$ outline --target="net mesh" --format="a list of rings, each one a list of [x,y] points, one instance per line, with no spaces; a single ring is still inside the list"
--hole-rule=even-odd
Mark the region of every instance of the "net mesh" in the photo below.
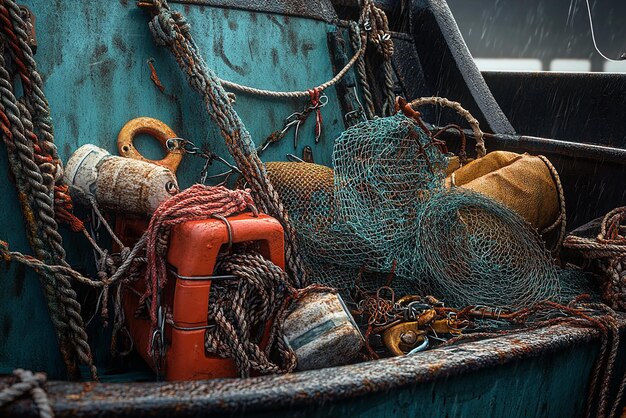
[[[310,163],[267,163],[268,174],[295,226],[303,256],[314,280],[335,287],[348,299],[355,285],[366,291],[372,291],[390,282],[397,295],[427,293],[447,301],[448,306],[483,305],[513,308],[525,307],[539,301],[559,295],[562,272],[555,266],[538,233],[514,212],[493,200],[477,193],[458,189],[445,189],[444,182],[448,161],[435,140],[411,119],[400,114],[357,124],[346,131],[336,140],[333,155],[334,169]],[[567,273],[570,284],[575,274]]]
[[[432,197],[424,206],[416,236],[418,247],[417,255],[424,276],[428,281],[435,295],[445,295],[446,302],[453,306],[463,306],[477,304],[518,308],[526,307],[537,301],[556,297],[559,292],[559,282],[556,268],[538,233],[533,229],[517,214],[494,200],[477,193],[458,188]]]

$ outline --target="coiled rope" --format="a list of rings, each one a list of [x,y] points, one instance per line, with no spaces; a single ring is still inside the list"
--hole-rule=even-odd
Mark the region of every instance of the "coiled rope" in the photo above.
[[[42,81],[37,69],[32,50],[29,44],[28,27],[22,16],[23,12],[14,0],[0,0],[0,35],[2,39],[2,52],[0,56],[0,131],[7,148],[9,163],[15,182],[26,225],[27,236],[36,257],[44,263],[67,267],[61,236],[58,231],[57,219],[76,222],[71,215],[71,201],[66,189],[62,184],[62,166],[57,154],[48,104],[42,89]],[[79,377],[75,359],[89,366],[94,379],[96,374],[83,320],[80,314],[81,308],[67,276],[59,271],[40,275],[50,313],[64,361],[71,378]],[[5,57],[9,57],[19,74],[24,93],[20,100],[15,96],[12,79]]]
[[[587,238],[569,234],[562,245],[568,249],[578,251],[586,259],[596,261],[597,267],[604,276],[603,291],[603,298],[612,308],[620,310],[626,309],[626,234],[624,234],[624,221],[626,221],[626,207],[618,207],[606,214],[601,223],[599,234],[594,238]]]
[[[5,406],[17,400],[29,393],[38,409],[40,418],[53,418],[54,414],[49,400],[45,391],[42,387],[46,381],[46,375],[42,373],[33,373],[29,371],[21,369],[17,369],[12,373],[18,380],[16,383],[0,391],[0,409]]]
[[[208,317],[209,321],[214,323],[215,327],[207,329],[205,336],[205,350],[210,353],[235,360],[240,377],[249,377],[252,370],[264,374],[286,373],[295,370],[296,358],[294,353],[285,342],[282,327],[288,306],[288,300],[295,291],[290,287],[287,273],[259,254],[248,250],[243,253],[236,253],[225,256],[217,263],[216,270],[234,275],[238,280],[231,285],[213,285],[209,306]],[[264,332],[268,327],[271,323],[271,330],[267,336],[257,335]],[[278,358],[278,363],[273,362],[271,358]]]

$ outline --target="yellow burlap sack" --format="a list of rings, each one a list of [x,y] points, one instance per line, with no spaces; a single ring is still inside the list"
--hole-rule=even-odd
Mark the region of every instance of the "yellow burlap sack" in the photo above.
[[[541,232],[554,225],[561,217],[562,203],[560,199],[558,180],[556,172],[545,157],[502,151],[494,151],[457,169],[447,177],[446,182],[447,187],[457,186],[481,193],[498,201],[516,212]]]

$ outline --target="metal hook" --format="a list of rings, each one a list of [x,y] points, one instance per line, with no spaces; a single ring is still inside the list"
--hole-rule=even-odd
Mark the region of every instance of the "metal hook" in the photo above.
[[[313,108],[317,109],[321,108],[327,105],[329,101],[329,98],[324,94],[323,94],[319,97],[318,104]]]
[[[304,160],[300,158],[293,154],[287,154],[286,157],[289,160],[293,162],[305,162]]]
[[[298,119],[295,127],[294,138],[294,149],[297,149],[299,134],[299,130],[301,122],[301,121],[302,120]]]
[[[228,243],[227,254],[231,251],[233,243],[233,236],[232,227],[230,223],[227,218],[222,215],[216,214],[214,214],[210,217],[217,219],[221,221],[226,225],[228,236]]]
[[[428,336],[424,335],[424,340],[422,344],[408,352],[407,355],[412,355],[425,350],[429,347],[429,340]]]

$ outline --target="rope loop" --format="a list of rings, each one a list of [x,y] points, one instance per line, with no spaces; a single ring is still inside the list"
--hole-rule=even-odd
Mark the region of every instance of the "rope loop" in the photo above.
[[[54,418],[54,413],[51,404],[43,387],[46,381],[46,375],[43,373],[35,373],[21,369],[17,369],[12,373],[18,380],[16,383],[0,391],[0,408],[1,408],[19,399],[28,394],[32,397],[41,418]]]

